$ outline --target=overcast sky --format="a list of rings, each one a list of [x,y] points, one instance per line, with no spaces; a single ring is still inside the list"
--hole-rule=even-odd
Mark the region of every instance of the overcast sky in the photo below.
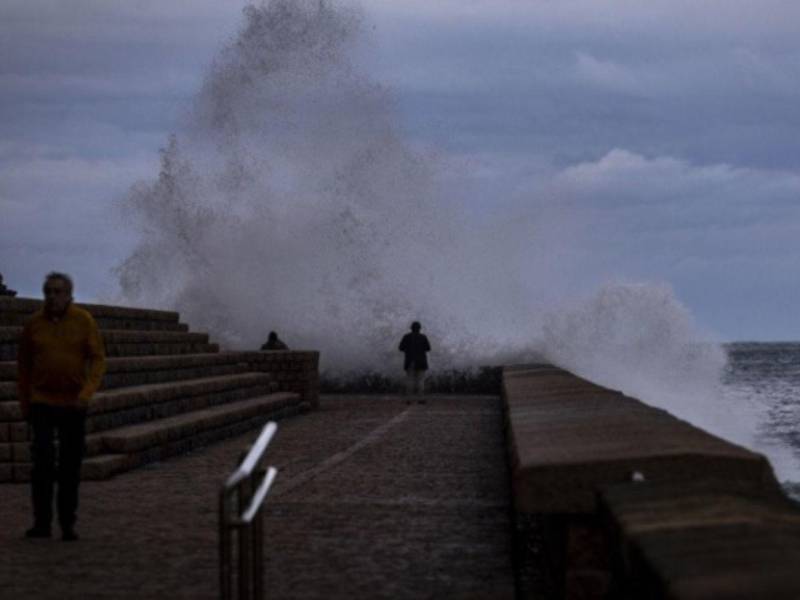
[[[472,166],[475,212],[492,211],[495,198],[551,197],[593,224],[582,235],[598,237],[604,250],[587,262],[586,275],[669,283],[700,324],[724,339],[799,339],[800,179],[800,4],[793,0],[632,1],[561,0],[423,1],[365,0],[361,4],[368,37],[362,53],[369,71],[395,98],[402,128],[411,143]],[[242,2],[156,0],[4,0],[0,5],[0,269],[8,285],[24,295],[37,295],[43,273],[60,268],[75,275],[79,301],[113,296],[116,281],[110,270],[128,255],[136,239],[114,206],[136,180],[151,179],[158,170],[158,154],[199,88],[211,60],[242,24]]]

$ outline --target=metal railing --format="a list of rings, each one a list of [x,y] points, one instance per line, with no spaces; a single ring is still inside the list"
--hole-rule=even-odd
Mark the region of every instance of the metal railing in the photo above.
[[[220,597],[224,600],[233,600],[234,588],[238,588],[238,599],[243,600],[261,600],[264,592],[263,567],[263,528],[262,505],[278,471],[272,466],[265,468],[260,464],[266,449],[277,429],[275,422],[267,422],[255,442],[222,487],[219,499],[219,548],[220,570]],[[238,535],[238,556],[234,556],[234,535]],[[234,586],[234,561],[237,566]]]

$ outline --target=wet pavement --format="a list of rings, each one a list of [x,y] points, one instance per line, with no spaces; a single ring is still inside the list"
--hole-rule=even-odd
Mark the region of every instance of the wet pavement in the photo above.
[[[267,454],[267,463],[279,468],[279,475],[265,505],[265,574],[267,598],[513,598],[512,527],[500,399],[492,396],[428,396],[428,403],[407,405],[402,396],[322,396],[320,410],[283,420]],[[217,506],[219,487],[258,432],[254,431],[201,450],[117,476],[111,481],[82,483],[78,528],[80,542],[62,543],[56,529],[52,540],[26,540],[22,533],[30,525],[28,485],[0,484],[0,599],[177,598],[218,599]]]

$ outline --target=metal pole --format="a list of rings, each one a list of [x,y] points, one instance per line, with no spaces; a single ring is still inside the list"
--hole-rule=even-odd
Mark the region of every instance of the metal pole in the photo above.
[[[228,525],[229,510],[228,506],[226,490],[223,489],[220,495],[219,504],[219,535],[220,587],[222,600],[232,600],[231,597],[231,537]]]
[[[254,586],[254,598],[257,600],[262,600],[264,596],[264,576],[263,571],[264,567],[263,560],[263,511],[260,506],[253,522],[253,538]],[[253,480],[260,480],[266,475],[266,469],[262,468],[258,470],[258,477]]]
[[[264,468],[261,463],[264,453],[277,427],[274,422],[268,422],[253,446],[240,457],[239,465],[223,485],[219,501],[219,527],[220,593],[222,600],[232,600],[236,596],[241,600],[264,599],[264,554],[263,543],[264,531],[262,505],[277,474],[275,467]],[[234,518],[232,507],[238,505],[238,512]],[[238,536],[235,546],[233,539],[234,535]]]
[[[239,596],[240,600],[251,600],[251,577],[252,572],[250,563],[251,559],[251,525],[244,523],[238,528],[239,536]],[[240,516],[244,513],[252,495],[252,488],[253,482],[252,477],[249,477],[239,484],[239,505],[238,510]]]

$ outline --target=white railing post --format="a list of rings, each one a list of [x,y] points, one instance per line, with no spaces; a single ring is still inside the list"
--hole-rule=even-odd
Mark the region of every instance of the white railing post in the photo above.
[[[220,596],[222,600],[234,600],[234,588],[238,589],[239,600],[262,600],[264,592],[263,571],[263,503],[277,475],[277,470],[271,466],[265,469],[259,466],[266,450],[277,429],[275,422],[268,422],[237,468],[228,478],[222,487],[219,500],[219,568]],[[237,533],[238,551],[235,586],[233,579],[233,532]],[[232,505],[236,506],[236,515],[232,515]]]

